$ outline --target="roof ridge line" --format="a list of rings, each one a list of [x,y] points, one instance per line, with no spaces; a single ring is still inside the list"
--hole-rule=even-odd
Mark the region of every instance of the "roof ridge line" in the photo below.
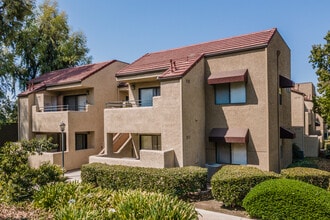
[[[176,50],[191,47],[205,44],[220,41],[222,41],[235,38],[244,37],[251,35],[260,33],[269,32],[273,31],[275,33],[277,30],[277,28],[271,28],[266,30],[249,33],[238,35],[233,36],[219,39],[209,41],[198,43],[193,44],[185,46],[178,47],[174,48],[157,51],[148,53],[146,54],[154,54],[166,52],[174,50]],[[137,60],[130,64],[132,64],[134,63],[143,57],[145,56],[142,56]],[[268,42],[269,43],[270,39],[271,41],[271,37]]]

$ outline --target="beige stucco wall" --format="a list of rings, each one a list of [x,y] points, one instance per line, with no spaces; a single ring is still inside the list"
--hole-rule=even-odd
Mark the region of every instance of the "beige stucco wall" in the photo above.
[[[32,136],[32,121],[31,114],[32,109],[31,108],[33,102],[34,104],[34,95],[28,95],[30,96],[20,97],[19,96],[18,103],[18,140],[29,140]]]
[[[130,85],[129,92],[129,99],[133,101],[139,99],[139,89],[144,88],[160,86],[160,96],[153,97],[153,106],[147,107],[116,108],[108,109],[104,109],[104,124],[105,128],[104,130],[105,134],[114,133],[125,133],[152,134],[161,135],[162,152],[173,148],[175,152],[175,162],[176,166],[183,166],[182,139],[182,126],[181,103],[181,80],[173,80],[171,81],[165,81],[161,82],[157,81],[140,81],[134,82],[134,91]],[[106,138],[106,146],[110,146],[111,138]]]
[[[291,100],[292,118],[292,126],[298,126],[303,127],[305,123],[305,110],[304,99],[303,95],[299,94],[298,94],[295,92],[291,92]]]
[[[295,85],[295,89],[305,94],[307,99],[310,100],[311,100],[316,96],[315,87],[313,84],[314,83],[308,82],[304,82],[306,83],[298,83]]]
[[[183,166],[195,165],[198,166],[205,166],[205,98],[205,73],[204,75],[205,63],[202,58],[183,78],[181,82],[182,82],[182,123],[183,132],[182,130],[183,151],[182,158],[183,162]]]
[[[106,102],[110,100],[116,100],[118,96],[117,82],[115,78],[115,73],[128,64],[116,61],[85,79],[80,83],[56,86],[47,88],[50,91],[41,91],[28,96],[36,97],[36,101],[32,100],[21,108],[20,111],[32,111],[26,116],[32,121],[32,125],[29,131],[35,133],[28,138],[34,138],[34,134],[51,133],[60,133],[59,124],[62,120],[66,125],[65,131],[66,135],[66,146],[67,146],[65,167],[67,170],[79,168],[83,164],[88,162],[88,157],[99,153],[104,148],[104,122],[103,111]],[[57,97],[56,104],[63,105],[63,97],[69,95],[86,95],[87,101],[86,111],[69,111],[47,112],[40,111],[39,108],[49,104],[50,96]],[[88,149],[75,151],[75,134],[79,132],[88,134]],[[54,154],[34,157],[35,164],[39,164],[46,158],[52,157],[54,163],[58,163],[57,153]],[[20,102],[25,103],[25,97],[20,97]],[[26,126],[26,119],[23,119],[22,125]],[[27,132],[22,129],[21,130],[22,136]]]
[[[290,139],[280,139],[279,131],[281,126],[288,128],[291,128],[291,96],[290,89],[283,88],[279,90],[279,74],[290,79],[291,77],[291,67],[290,50],[279,34],[275,33],[267,48],[267,69],[268,77],[267,82],[268,90],[268,107],[267,111],[268,115],[268,126],[269,138],[268,142],[269,154],[269,170],[279,172],[281,168],[284,168],[292,162],[292,148]],[[282,95],[282,105],[279,104],[279,91]]]
[[[103,163],[111,165],[122,165],[127,166],[144,167],[163,168],[167,168],[174,167],[175,162],[174,159],[175,158],[173,149],[168,149],[170,150],[161,151],[141,150],[140,153],[140,157],[139,159],[131,158],[111,158],[107,155],[98,155],[90,156],[89,159],[89,163]]]
[[[255,165],[263,169],[268,169],[268,153],[267,100],[267,86],[266,81],[267,83],[266,52],[263,48],[255,51],[244,52],[208,58],[206,61],[206,65],[205,70],[207,79],[212,73],[216,73],[220,71],[226,71],[242,69],[248,69],[248,79],[246,85],[246,98],[247,100],[245,104],[215,105],[214,86],[206,84],[205,89],[206,115],[206,119],[205,130],[207,139],[212,128],[249,128],[249,142],[247,148],[247,160],[248,164]],[[207,150],[207,163],[215,162],[215,148],[214,143],[208,141]]]

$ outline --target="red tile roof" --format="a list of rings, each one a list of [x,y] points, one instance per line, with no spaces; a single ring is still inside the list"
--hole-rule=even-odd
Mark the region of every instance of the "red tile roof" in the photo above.
[[[102,63],[89,64],[81,66],[63,69],[50,72],[42,75],[34,79],[29,82],[29,88],[25,91],[18,95],[20,96],[24,96],[43,89],[50,86],[70,84],[73,83],[80,82],[85,79],[104,68],[117,60],[110,60],[112,61],[100,62]]]
[[[165,71],[158,77],[161,78],[181,77],[193,67],[202,57],[212,55],[239,51],[262,47],[266,47],[269,43],[272,37],[277,30],[276,27],[272,29],[248,34],[204,43],[202,43],[184,47],[146,54],[131,64],[120,70],[116,75],[118,77],[132,75],[137,75],[141,73],[160,71]]]

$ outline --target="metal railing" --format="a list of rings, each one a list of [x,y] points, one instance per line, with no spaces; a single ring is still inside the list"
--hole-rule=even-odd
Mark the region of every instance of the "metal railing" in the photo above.
[[[105,104],[105,108],[122,108],[139,107],[146,107],[151,106],[153,105],[153,101],[152,99],[150,100],[136,100],[118,101],[112,101],[108,102]]]
[[[48,112],[65,111],[86,111],[86,105],[57,105],[55,106],[47,106],[39,107],[39,111],[44,112]]]

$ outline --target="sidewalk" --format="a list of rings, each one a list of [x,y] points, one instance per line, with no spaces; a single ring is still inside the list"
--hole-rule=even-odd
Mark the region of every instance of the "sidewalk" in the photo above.
[[[230,215],[218,212],[216,212],[200,209],[196,208],[196,210],[199,214],[199,220],[252,220],[248,218],[247,218]]]
[[[78,170],[74,170],[68,171],[63,175],[66,177],[67,177],[69,182],[71,182],[76,181],[81,182],[81,172],[79,168]]]
[[[210,211],[204,209],[198,208],[196,208],[196,210],[199,214],[199,220],[252,220],[248,218],[231,215],[226,214],[218,212]],[[81,182],[81,177],[80,179],[81,171],[79,170],[73,170],[65,173],[65,175],[68,179],[68,181],[76,181]]]

